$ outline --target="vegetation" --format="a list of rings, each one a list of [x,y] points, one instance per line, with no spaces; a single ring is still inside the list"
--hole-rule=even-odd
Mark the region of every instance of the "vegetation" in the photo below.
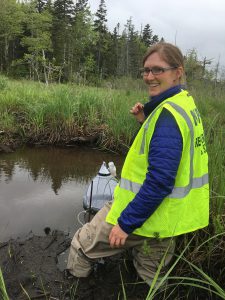
[[[36,80],[48,84],[52,82],[72,82],[82,84],[97,84],[103,79],[123,77],[123,76],[135,78],[139,77],[139,68],[144,54],[149,46],[159,41],[164,41],[164,37],[160,39],[153,31],[150,24],[145,24],[140,32],[135,28],[131,17],[122,28],[119,22],[111,32],[107,26],[107,9],[105,0],[99,0],[99,7],[95,13],[91,12],[87,0],[79,0],[75,1],[69,0],[0,0],[0,72],[10,77]],[[195,49],[191,49],[186,55],[188,65],[186,70],[189,78],[195,77],[208,79],[210,75],[219,80],[219,62],[213,71],[208,72],[208,66],[212,63],[212,59],[197,60],[197,54]]]
[[[145,25],[142,32],[136,31],[130,18],[122,30],[119,22],[111,33],[107,27],[107,12],[104,0],[100,0],[99,8],[93,16],[86,0],[73,1],[69,0],[32,0],[28,1],[0,0],[0,91],[0,144],[11,144],[16,142],[50,144],[73,144],[85,137],[92,142],[97,142],[101,148],[124,152],[128,149],[133,137],[139,126],[129,113],[129,109],[136,101],[147,102],[147,95],[138,73],[143,55],[149,45],[159,41],[159,37],[154,34],[149,24]],[[209,70],[206,66],[212,63],[205,58],[201,62],[193,48],[186,54],[185,59],[189,91],[195,98],[203,119],[207,146],[209,155],[210,203],[210,225],[205,229],[186,235],[178,240],[177,259],[158,285],[157,280],[158,273],[146,299],[151,299],[164,292],[164,299],[180,299],[225,299],[225,277],[224,273],[225,259],[225,209],[224,205],[225,193],[225,82],[219,74],[219,65]],[[8,300],[2,275],[0,271],[0,295]],[[126,300],[126,284],[122,278],[123,295]],[[159,290],[168,278],[170,283]]]
[[[20,82],[14,81],[7,81],[5,77],[1,77],[2,87],[0,94],[0,101],[1,105],[0,112],[1,116],[0,123],[0,129],[8,134],[1,134],[2,141],[15,137],[30,143],[45,143],[49,144],[72,143],[77,137],[98,135],[101,147],[117,149],[122,144],[127,147],[130,144],[133,134],[138,127],[135,121],[130,118],[129,113],[129,107],[140,97],[143,99],[144,92],[132,92],[124,90],[114,90],[110,88],[100,88],[69,85],[54,85],[47,87],[43,84],[24,81]]]
[[[33,0],[27,1],[5,0],[0,0],[0,71],[9,76],[13,76],[19,78],[23,77],[29,79],[43,81],[47,84],[50,82],[65,82],[70,81],[78,83],[91,82],[96,83],[103,78],[107,78],[110,76],[128,76],[137,77],[140,63],[144,53],[149,45],[159,41],[158,36],[154,34],[149,24],[144,25],[142,32],[138,32],[132,23],[132,19],[128,19],[124,28],[118,23],[111,33],[107,27],[107,12],[105,0],[100,0],[99,8],[96,13],[92,14],[87,0],[80,0],[76,1],[68,0]]]

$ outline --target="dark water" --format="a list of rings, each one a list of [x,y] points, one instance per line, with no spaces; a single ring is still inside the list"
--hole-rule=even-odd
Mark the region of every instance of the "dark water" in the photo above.
[[[35,234],[44,234],[44,228],[49,227],[53,230],[58,229],[68,232],[72,235],[79,226],[77,219],[77,214],[83,210],[82,203],[83,196],[90,181],[97,173],[103,161],[113,161],[117,167],[117,171],[121,169],[124,158],[118,155],[103,152],[91,149],[77,148],[68,149],[54,148],[25,148],[17,151],[11,154],[1,154],[0,159],[0,241],[4,241],[10,238],[22,237],[26,237],[31,230]]]

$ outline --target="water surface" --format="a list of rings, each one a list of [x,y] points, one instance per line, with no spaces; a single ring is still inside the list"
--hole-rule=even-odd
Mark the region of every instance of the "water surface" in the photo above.
[[[118,155],[91,149],[77,147],[68,149],[54,148],[24,148],[10,154],[1,154],[0,159],[0,241],[4,241],[10,238],[22,237],[26,237],[31,230],[35,234],[44,234],[44,228],[49,227],[53,230],[58,229],[68,232],[72,235],[79,226],[77,219],[78,213],[83,210],[82,203],[82,198],[91,180],[97,173],[103,161],[113,161],[120,171],[124,158]]]

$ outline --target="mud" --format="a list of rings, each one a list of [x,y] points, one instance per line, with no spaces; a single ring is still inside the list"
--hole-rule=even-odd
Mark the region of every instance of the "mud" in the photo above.
[[[56,143],[50,143],[45,140],[39,140],[38,142],[34,140],[30,139],[25,142],[18,138],[16,139],[11,138],[5,143],[0,143],[0,153],[11,153],[13,152],[24,144],[31,147],[38,147],[43,146],[50,145],[54,144],[55,146],[68,148],[66,147],[73,147],[79,145],[84,146],[89,145],[87,146],[92,146],[98,144],[99,134],[94,134],[96,135],[86,136],[79,136],[71,138],[66,141],[64,141]],[[0,137],[1,135],[1,130],[0,132]]]
[[[10,146],[2,144],[0,144],[0,153],[12,153],[14,150],[13,146],[10,147]]]
[[[66,272],[59,269],[57,265],[57,256],[68,248],[71,240],[65,233],[58,231],[54,231],[51,235],[41,236],[33,235],[23,241],[19,239],[9,241],[4,243],[0,243],[0,263],[8,294],[11,300],[22,300],[29,299],[57,299],[61,300],[84,299],[99,299],[124,299],[123,292],[123,286],[126,290],[127,299],[145,299],[148,291],[148,286],[138,279],[130,258],[128,254],[111,258],[101,263],[96,264],[94,271],[87,279],[77,279]]]

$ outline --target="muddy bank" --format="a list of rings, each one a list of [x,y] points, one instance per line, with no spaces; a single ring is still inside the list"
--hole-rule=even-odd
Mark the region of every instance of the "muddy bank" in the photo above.
[[[48,146],[52,145],[52,144],[45,140],[39,140],[38,142],[35,140],[30,139],[26,141],[24,141],[16,139],[10,138],[12,139],[5,141],[7,142],[0,143],[0,153],[11,153],[13,152],[20,147],[24,145],[26,145],[32,147]],[[90,136],[77,136],[61,142],[55,143],[54,142],[53,145],[61,147],[72,147],[80,145],[82,146],[88,145],[92,146],[98,144],[99,136],[97,135],[92,135]]]
[[[0,153],[11,153],[15,150],[15,146],[13,145],[12,145],[8,146],[10,145],[0,144]]]
[[[0,263],[5,281],[6,286],[10,299],[27,299],[23,291],[23,287],[27,292],[31,299],[41,298],[44,294],[57,296],[67,289],[63,287],[61,287],[63,283],[63,274],[58,271],[56,261],[57,263],[57,255],[66,249],[70,243],[70,239],[67,238],[64,233],[55,230],[52,235],[47,235],[43,237],[37,236],[30,236],[27,240],[23,241],[19,239],[15,240],[10,240],[7,242],[0,244]]]
[[[33,235],[23,241],[19,239],[9,241],[4,243],[0,243],[0,262],[8,294],[11,300],[22,300],[28,299],[26,292],[31,299],[57,299],[61,300],[84,299],[123,299],[123,293],[122,280],[126,289],[128,299],[145,299],[148,290],[148,286],[138,280],[135,271],[128,254],[125,256],[116,257],[108,259],[104,264],[100,263],[95,266],[95,270],[89,278],[78,280],[58,268],[57,263],[57,256],[69,247],[71,239],[62,232],[55,230],[52,234],[44,236],[39,236]],[[140,284],[133,284],[138,282]]]
[[[47,132],[41,135],[32,134],[26,137],[21,137],[18,133],[13,134],[0,131],[0,153],[10,153],[23,146],[36,147],[49,146],[64,147],[64,148],[80,146],[96,147],[101,149],[115,151],[118,153],[125,155],[130,147],[124,143],[116,143],[113,137],[107,137],[103,129],[105,128],[100,128],[99,131],[95,131],[88,133],[76,133],[69,135],[64,135],[56,134],[52,137],[50,133]]]

